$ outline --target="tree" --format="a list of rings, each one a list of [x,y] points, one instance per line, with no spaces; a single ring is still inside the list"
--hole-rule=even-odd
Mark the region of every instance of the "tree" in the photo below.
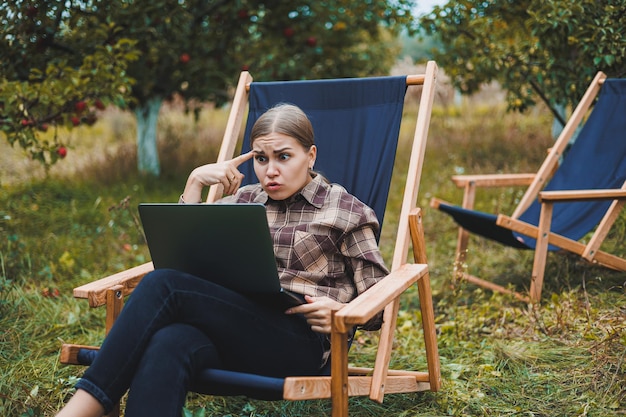
[[[611,76],[623,76],[626,70],[626,0],[583,0],[579,1],[561,0],[462,0],[435,7],[431,14],[422,17],[421,22],[427,34],[439,36],[443,45],[435,52],[435,58],[451,77],[456,87],[465,93],[473,93],[484,83],[497,80],[507,92],[509,109],[523,110],[535,104],[538,98],[546,103],[560,121],[564,123],[559,107],[567,107],[578,102],[592,78],[599,69]]]
[[[19,144],[32,158],[40,161],[47,167],[66,155],[67,150],[59,136],[59,128],[64,126],[69,128],[84,123],[90,124],[95,121],[96,111],[111,103],[124,108],[130,95],[131,80],[126,73],[127,62],[135,58],[132,41],[122,38],[112,42],[111,35],[116,32],[116,27],[103,23],[96,24],[93,31],[87,35],[79,29],[94,18],[86,9],[78,8],[69,15],[69,5],[64,1],[48,1],[34,2],[16,0],[0,3],[0,23],[2,30],[0,45],[0,127],[11,144]],[[53,138],[41,137],[41,133],[50,129],[54,130]]]
[[[229,90],[237,80],[239,71],[249,69],[257,80],[275,80],[372,75],[386,73],[392,64],[398,49],[395,35],[403,28],[413,31],[417,28],[410,14],[415,0],[375,0],[364,2],[354,2],[347,0],[310,1],[210,0],[91,0],[87,1],[58,1],[68,5],[63,16],[87,15],[74,30],[87,40],[91,32],[103,27],[108,28],[107,42],[116,44],[125,39],[132,40],[139,53],[136,60],[128,62],[127,76],[135,81],[131,91],[133,100],[129,104],[137,116],[138,136],[138,165],[140,171],[157,175],[160,171],[156,149],[156,122],[161,103],[178,95],[186,100],[190,110],[199,111],[193,103],[209,101],[221,104],[229,99]],[[30,0],[29,4],[49,3],[43,0]]]

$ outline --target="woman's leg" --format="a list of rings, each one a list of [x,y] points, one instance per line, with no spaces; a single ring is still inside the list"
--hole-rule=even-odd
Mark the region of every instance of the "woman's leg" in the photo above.
[[[184,323],[194,326],[208,336],[218,352],[223,368],[273,376],[295,375],[316,372],[319,367],[323,350],[323,337],[311,331],[304,318],[297,315],[286,315],[280,310],[262,307],[239,294],[197,277],[171,270],[157,270],[147,275],[134,292],[103,344],[94,363],[85,373],[76,387],[90,393],[102,404],[107,412],[129,387],[150,340],[159,330],[173,323]]]
[[[131,384],[125,411],[125,416],[129,417],[180,416],[184,405],[190,382],[194,376],[194,371],[203,369],[207,367],[219,368],[220,362],[215,348],[207,336],[195,327],[185,324],[176,323],[165,327],[156,332],[145,350]]]
[[[105,411],[102,404],[93,396],[84,390],[78,389],[63,408],[55,417],[100,417],[104,415]]]

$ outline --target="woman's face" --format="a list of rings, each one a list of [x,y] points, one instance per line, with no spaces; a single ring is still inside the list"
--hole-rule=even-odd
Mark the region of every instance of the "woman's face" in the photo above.
[[[316,156],[316,149],[314,145],[307,151],[295,138],[279,133],[274,132],[267,135],[256,137],[251,148],[254,153],[254,170],[263,189],[272,200],[284,200],[295,194],[312,180],[308,170],[313,167]]]

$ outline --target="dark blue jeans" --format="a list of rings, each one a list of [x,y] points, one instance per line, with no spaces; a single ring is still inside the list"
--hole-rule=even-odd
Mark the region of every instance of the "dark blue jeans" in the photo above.
[[[237,293],[194,276],[172,270],[158,270],[146,275],[130,297],[118,319],[103,343],[94,363],[89,367],[76,387],[88,392],[101,402],[107,413],[128,389],[129,394],[125,413],[126,417],[149,416],[180,416],[190,384],[196,371],[206,368],[225,369],[278,377],[317,373],[322,364],[325,336],[312,331],[302,315],[288,315],[279,309],[263,306]]]

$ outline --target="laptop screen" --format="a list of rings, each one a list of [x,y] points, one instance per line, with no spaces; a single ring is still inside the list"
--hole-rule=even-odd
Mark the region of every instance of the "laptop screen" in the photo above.
[[[265,208],[262,204],[188,204],[164,203],[141,203],[138,208],[149,249],[155,268],[171,268],[206,279],[236,291],[246,293],[275,293],[281,290],[277,270],[272,241],[268,226]]]

